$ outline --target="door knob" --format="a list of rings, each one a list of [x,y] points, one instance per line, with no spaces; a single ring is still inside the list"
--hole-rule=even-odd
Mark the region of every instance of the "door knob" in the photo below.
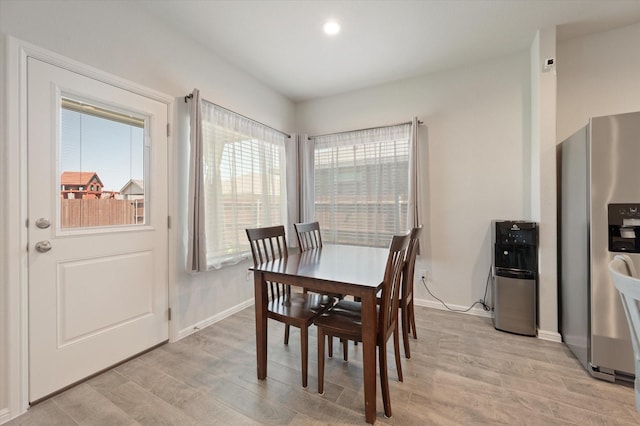
[[[49,251],[52,247],[50,242],[48,241],[40,241],[35,244],[35,249],[39,252],[44,253]]]
[[[46,229],[50,227],[51,224],[49,220],[44,218],[40,218],[36,220],[35,224],[38,228],[42,229]]]

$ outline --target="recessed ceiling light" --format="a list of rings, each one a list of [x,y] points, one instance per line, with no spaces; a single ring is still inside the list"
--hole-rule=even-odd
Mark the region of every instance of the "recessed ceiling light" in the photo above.
[[[333,21],[327,21],[323,26],[323,31],[328,35],[335,35],[339,33],[340,31],[340,26],[337,22]]]

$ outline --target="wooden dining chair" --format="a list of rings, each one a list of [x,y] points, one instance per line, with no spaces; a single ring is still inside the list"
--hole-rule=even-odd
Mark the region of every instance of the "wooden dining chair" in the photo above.
[[[316,248],[322,247],[322,239],[319,222],[315,221],[316,222],[299,223],[295,223],[294,226],[297,236],[300,251],[305,251]]]
[[[322,247],[322,237],[320,229],[320,225],[318,221],[313,222],[299,223],[294,223],[294,228],[296,232],[300,251],[302,252]],[[328,338],[328,351],[329,357],[333,357],[333,338]],[[327,296],[336,298],[340,300],[344,299],[344,294],[326,293]],[[343,340],[344,353],[347,354],[347,342]]]
[[[619,291],[629,328],[632,344],[634,356],[635,376],[634,389],[635,387],[635,400],[636,410],[640,413],[640,311],[639,307],[640,299],[640,280],[637,276],[632,259],[627,255],[616,255],[608,265],[611,278],[617,290]]]
[[[417,340],[417,333],[415,323],[415,312],[413,296],[414,290],[414,284],[415,264],[419,246],[419,241],[422,231],[422,225],[414,228],[410,231],[410,242],[406,253],[406,257],[402,277],[402,288],[400,294],[399,307],[401,314],[401,320],[404,350],[406,358],[410,359],[410,352],[409,333],[413,333],[413,338]],[[344,310],[360,310],[359,305],[346,301],[339,301],[337,307]],[[346,362],[349,355],[345,352],[342,356]],[[381,302],[381,295],[379,294],[377,299],[379,305]]]
[[[410,235],[410,240],[406,255],[402,281],[402,289],[399,304],[401,315],[402,331],[405,357],[409,359],[410,355],[409,333],[412,332],[414,340],[417,338],[415,319],[414,296],[414,279],[416,258],[419,248],[419,241],[422,231],[422,225],[412,229]]]
[[[391,242],[382,285],[382,299],[378,309],[377,340],[381,386],[383,397],[385,415],[389,418],[392,414],[389,391],[386,344],[390,337],[394,336],[396,367],[399,381],[403,381],[399,347],[398,312],[402,273],[407,249],[410,239],[410,234],[394,236]],[[314,322],[317,327],[318,353],[318,392],[322,394],[324,390],[324,336],[334,336],[342,339],[362,342],[363,333],[361,311],[351,309],[347,310],[339,308],[336,306],[317,317]],[[359,302],[348,302],[355,304]]]
[[[302,377],[302,386],[307,388],[308,352],[308,329],[315,317],[328,309],[334,303],[335,299],[314,293],[307,293],[293,292],[290,285],[273,282],[267,282],[268,293],[267,317],[279,321],[285,324],[284,344],[288,345],[291,325],[300,329],[300,338]],[[263,263],[287,257],[288,253],[284,226],[274,226],[272,227],[245,229],[250,244],[254,265],[257,266]]]

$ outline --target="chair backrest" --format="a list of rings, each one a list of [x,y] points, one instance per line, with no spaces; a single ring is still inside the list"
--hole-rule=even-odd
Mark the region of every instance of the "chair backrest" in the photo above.
[[[271,261],[288,257],[288,251],[284,226],[280,225],[270,227],[245,229],[251,248],[254,266]],[[279,283],[269,282],[269,299],[274,300],[280,297],[291,293],[290,286],[286,286]]]
[[[385,341],[394,330],[397,323],[399,300],[399,294],[402,280],[401,279],[405,261],[406,253],[410,240],[410,233],[403,235],[394,235],[390,244],[385,272],[380,305],[379,326],[379,332]]]
[[[419,241],[422,231],[422,225],[421,225],[412,229],[410,235],[410,240],[406,255],[405,263],[402,282],[402,297],[406,299],[413,295],[413,287],[415,268],[416,257],[419,249]]]
[[[319,222],[315,222],[301,223],[295,223],[294,226],[296,232],[299,245],[300,251],[305,251],[316,248],[322,247],[322,241]]]
[[[270,227],[246,229],[246,233],[250,244],[254,263],[254,266],[288,256],[288,252],[284,226],[280,225]]]
[[[613,282],[620,295],[629,326],[631,338],[633,346],[636,369],[636,377],[640,376],[640,311],[638,303],[640,302],[640,279],[636,278],[636,273],[635,268],[631,259],[628,255],[616,255],[609,264],[609,271]]]

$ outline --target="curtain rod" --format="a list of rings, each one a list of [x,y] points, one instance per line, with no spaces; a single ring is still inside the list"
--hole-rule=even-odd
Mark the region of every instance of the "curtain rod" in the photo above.
[[[321,137],[327,136],[331,136],[344,133],[347,133],[363,131],[379,129],[389,127],[404,125],[413,123],[409,121],[407,122],[400,123],[389,125],[372,127],[346,131],[342,132],[337,132],[331,133],[312,136],[308,136],[307,139],[309,140]],[[418,125],[423,124],[423,121],[419,120],[417,121]]]
[[[207,100],[207,102],[212,104],[217,107],[237,115],[242,117],[255,123],[259,124],[277,132],[287,137],[287,138],[291,138],[291,135],[285,132],[278,129],[272,127],[263,123],[246,116],[224,107],[214,103]],[[193,99],[193,94],[189,94],[184,97],[184,102],[187,103],[189,99]]]

